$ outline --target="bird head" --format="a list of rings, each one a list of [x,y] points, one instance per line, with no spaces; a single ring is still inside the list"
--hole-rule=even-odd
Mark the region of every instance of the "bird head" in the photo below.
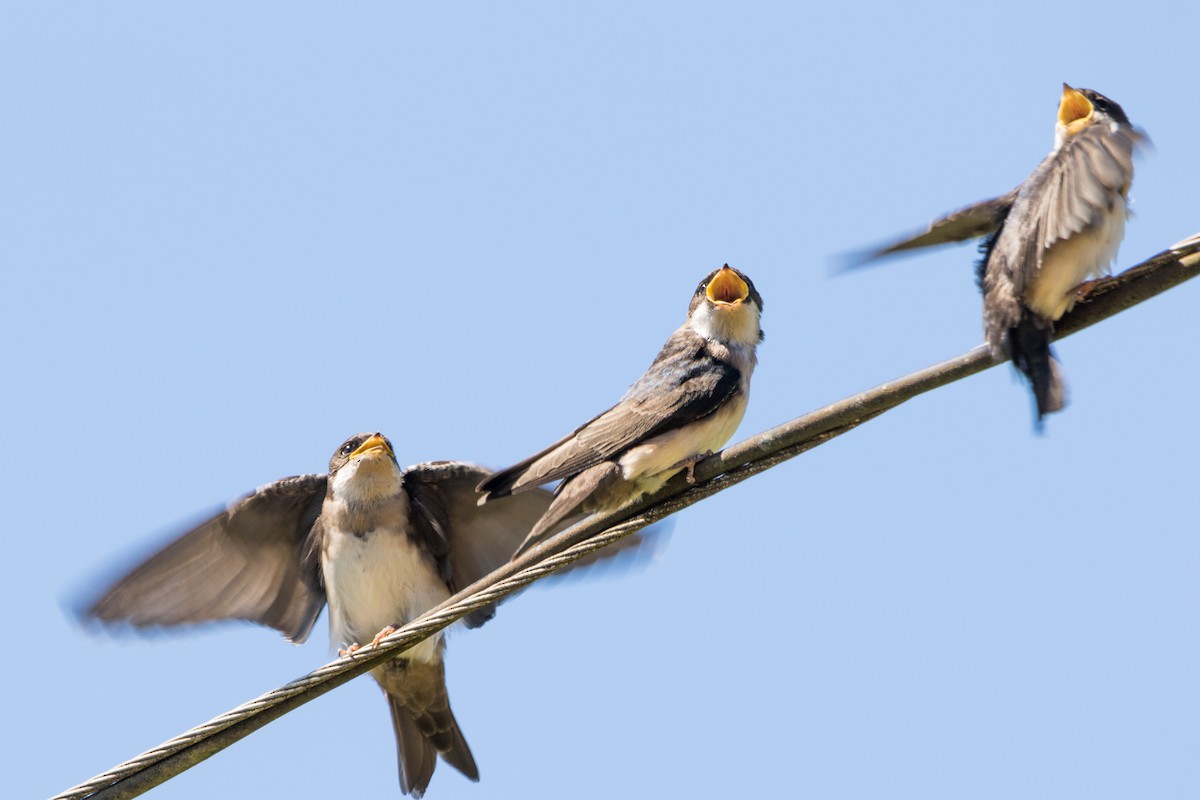
[[[688,321],[693,330],[703,336],[726,344],[755,345],[763,339],[759,321],[764,301],[747,275],[727,265],[712,272],[698,285],[689,308]]]
[[[345,441],[334,453],[329,463],[330,490],[334,495],[347,500],[368,500],[378,496],[391,496],[398,492],[401,474],[393,448],[389,440],[378,432],[356,434]]]
[[[1056,129],[1056,140],[1059,145],[1077,135],[1088,127],[1097,124],[1104,124],[1129,126],[1130,122],[1120,105],[1101,94],[1089,89],[1076,89],[1064,83],[1058,111]]]

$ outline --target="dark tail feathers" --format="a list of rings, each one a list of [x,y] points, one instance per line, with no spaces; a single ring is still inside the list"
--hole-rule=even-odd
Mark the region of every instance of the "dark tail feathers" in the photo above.
[[[1066,391],[1060,368],[1050,347],[1052,323],[1026,310],[1017,326],[1009,331],[1009,347],[1014,364],[1030,381],[1037,407],[1037,423],[1039,430],[1045,415],[1062,410],[1066,403]]]
[[[469,748],[450,708],[444,680],[443,662],[423,663],[402,659],[395,659],[374,673],[388,700],[396,738],[400,784],[403,792],[417,798],[422,796],[433,775],[438,755],[472,781],[479,781],[479,772]]]

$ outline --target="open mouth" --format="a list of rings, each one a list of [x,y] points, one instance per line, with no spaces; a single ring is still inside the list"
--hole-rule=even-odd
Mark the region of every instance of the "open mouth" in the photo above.
[[[1077,90],[1064,83],[1058,114],[1059,121],[1065,126],[1071,127],[1075,124],[1087,121],[1093,112],[1094,106],[1087,97]]]
[[[353,459],[371,453],[383,453],[391,458],[395,458],[394,453],[390,445],[385,438],[378,434],[374,434],[365,441],[356,449],[351,453],[349,458]]]
[[[739,303],[745,300],[749,294],[749,286],[730,266],[726,265],[711,279],[706,289],[707,298],[714,303],[727,305]]]

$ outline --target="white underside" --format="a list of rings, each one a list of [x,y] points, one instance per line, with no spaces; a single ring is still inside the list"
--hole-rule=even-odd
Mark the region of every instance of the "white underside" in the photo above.
[[[1098,225],[1087,231],[1055,243],[1045,252],[1039,274],[1027,291],[1025,298],[1026,305],[1048,319],[1057,321],[1075,302],[1074,288],[1090,277],[1107,274],[1116,256],[1123,236],[1127,213],[1124,199],[1118,194],[1113,206]]]
[[[449,590],[440,578],[432,561],[402,530],[374,530],[362,537],[332,531],[327,541],[323,568],[328,597],[331,641],[343,645],[369,643],[380,630],[390,625],[403,625],[449,597]],[[408,657],[424,661],[433,661],[441,638],[440,632],[406,652]]]
[[[715,413],[701,420],[652,438],[626,452],[619,461],[624,479],[638,482],[638,488],[643,494],[655,491],[681,470],[680,463],[705,453],[718,450],[729,441],[743,418],[747,404],[747,394],[743,392],[733,398]]]

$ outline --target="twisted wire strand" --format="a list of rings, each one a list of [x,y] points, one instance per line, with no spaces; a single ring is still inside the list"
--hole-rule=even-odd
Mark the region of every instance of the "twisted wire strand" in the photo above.
[[[477,609],[499,601],[530,584],[669,515],[822,444],[923,393],[997,365],[981,345],[964,354],[829,405],[740,442],[696,464],[693,483],[678,475],[658,492],[614,512],[587,519],[558,534],[446,600],[382,640],[377,647],[363,648],[237,707],[57,795],[50,800],[121,800],[137,796],[182,772],[301,705],[362,674]],[[1200,274],[1200,237],[1198,233],[1118,275],[1083,285],[1079,304],[1056,324],[1056,338],[1065,338]]]

